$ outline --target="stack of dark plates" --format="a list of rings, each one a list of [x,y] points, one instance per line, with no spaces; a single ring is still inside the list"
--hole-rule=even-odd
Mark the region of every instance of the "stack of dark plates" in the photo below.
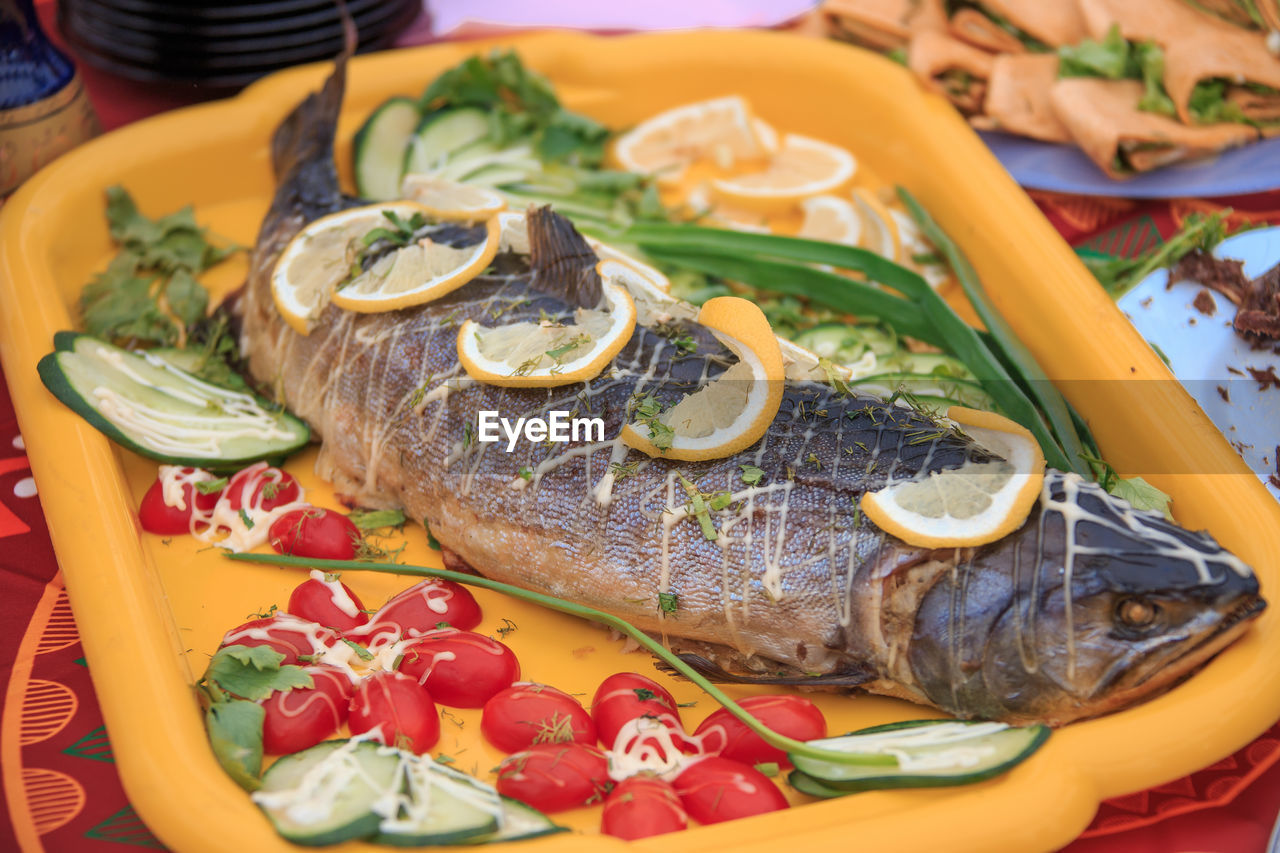
[[[333,58],[341,49],[343,38],[339,9],[334,0],[230,0],[222,3],[167,0],[58,0],[60,30],[81,59],[101,69],[136,80],[220,88],[239,87],[273,71],[296,64]],[[422,0],[346,0],[346,8],[356,23],[361,51],[387,47],[422,10]]]

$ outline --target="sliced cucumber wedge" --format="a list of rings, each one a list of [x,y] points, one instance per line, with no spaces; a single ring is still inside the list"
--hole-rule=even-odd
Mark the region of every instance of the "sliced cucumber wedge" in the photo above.
[[[834,798],[851,795],[854,791],[835,788],[798,770],[792,770],[787,777],[788,784],[801,793],[818,798]]]
[[[404,791],[398,802],[395,816],[383,821],[374,843],[406,847],[455,844],[474,837],[493,834],[498,828],[503,809],[500,798],[496,790],[474,778],[432,761],[429,757],[408,756],[404,764]]]
[[[525,803],[503,796],[501,800],[502,812],[499,822],[499,829],[490,834],[469,839],[463,843],[476,844],[523,840],[569,831],[568,829],[555,823],[543,813]]]
[[[434,172],[450,160],[456,153],[486,138],[491,128],[489,117],[482,110],[475,108],[459,108],[438,111],[425,115],[414,131],[412,140],[405,155],[406,171],[412,173]]]
[[[400,788],[401,762],[396,752],[371,742],[338,740],[325,742],[299,753],[281,758],[264,773],[261,788],[251,796],[285,839],[307,846],[325,846],[349,840],[367,838],[376,833],[383,819],[374,809],[374,805]]]
[[[305,423],[250,392],[213,386],[157,355],[127,351],[85,334],[62,331],[55,336],[56,351],[43,357],[37,367],[43,383],[57,398],[109,438],[136,453],[169,464],[201,467],[216,471],[235,470],[262,459],[279,460],[307,444],[311,433]]]
[[[849,792],[891,788],[950,786],[983,781],[1007,771],[1033,754],[1048,738],[1050,730],[1042,725],[1019,728],[991,722],[926,720],[899,723],[865,729],[848,735],[808,742],[813,746],[847,752],[891,754],[898,758],[899,767],[849,765],[819,760],[795,753],[789,755],[796,770],[828,788]]]
[[[406,148],[420,120],[421,115],[416,101],[406,97],[393,97],[377,108],[356,134],[353,145],[357,191],[362,197],[378,201],[399,198]]]

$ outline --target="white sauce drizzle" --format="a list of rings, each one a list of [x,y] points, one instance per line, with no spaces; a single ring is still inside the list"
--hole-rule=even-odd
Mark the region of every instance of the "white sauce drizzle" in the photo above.
[[[232,494],[230,484],[212,509],[202,509],[197,500],[191,510],[189,525],[191,534],[202,541],[236,552],[243,552],[268,543],[271,523],[291,511],[311,507],[300,495],[299,499],[267,510],[262,507],[267,498],[264,492],[267,485],[281,482],[284,475],[281,470],[260,462],[235,475],[242,478],[237,484],[239,500],[242,510],[233,509],[231,505]],[[185,501],[182,495],[184,485],[191,484],[195,495],[195,483],[215,479],[209,472],[198,469],[186,469],[175,466],[160,466],[159,473],[162,495],[167,505],[185,510]]]

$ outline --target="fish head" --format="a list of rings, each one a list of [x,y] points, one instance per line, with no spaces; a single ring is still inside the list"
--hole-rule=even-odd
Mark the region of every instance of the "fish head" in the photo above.
[[[967,628],[952,623],[948,633],[955,648],[949,656],[939,648],[948,664],[932,673],[932,693],[951,700],[953,713],[1019,722],[1037,720],[1059,725],[1108,713],[1157,695],[1188,677],[1234,640],[1265,607],[1253,571],[1206,533],[1183,530],[1157,513],[1138,510],[1075,475],[1049,471],[1039,505],[1018,533],[972,555],[968,570],[944,573],[926,596],[917,619],[916,635],[943,622],[945,609],[968,620]],[[967,588],[958,588],[957,581],[967,574]],[[965,603],[977,593],[988,600]]]

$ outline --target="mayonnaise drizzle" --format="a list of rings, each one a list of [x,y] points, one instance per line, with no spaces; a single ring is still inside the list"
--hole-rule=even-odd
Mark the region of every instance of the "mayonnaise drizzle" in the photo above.
[[[202,509],[197,500],[191,510],[189,528],[192,535],[201,540],[235,552],[243,552],[268,543],[271,523],[291,511],[311,507],[302,497],[300,486],[298,500],[267,510],[262,507],[267,498],[263,493],[268,484],[281,482],[284,476],[280,469],[268,466],[266,462],[258,462],[236,475],[240,479],[235,484],[242,512],[231,507],[232,493],[230,484],[212,509]],[[210,473],[201,469],[186,469],[175,466],[160,466],[159,473],[162,495],[166,504],[184,510],[183,486],[191,484],[194,492],[195,483],[215,479]]]

